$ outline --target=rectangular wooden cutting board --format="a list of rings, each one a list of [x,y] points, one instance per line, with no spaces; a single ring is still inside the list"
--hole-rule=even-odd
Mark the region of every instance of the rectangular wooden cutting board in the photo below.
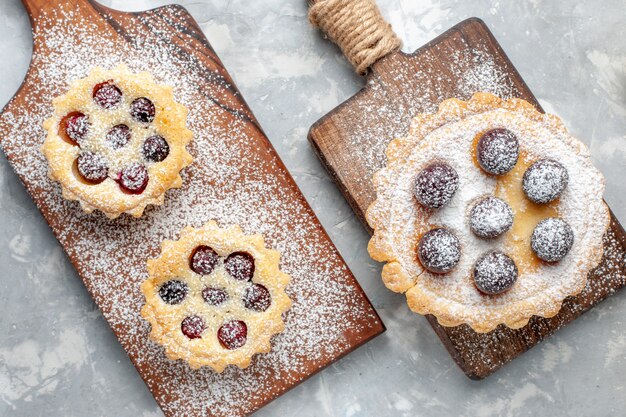
[[[195,21],[182,7],[170,6],[140,13],[120,13],[86,0],[23,0],[33,23],[34,41],[33,61],[21,89],[0,114],[0,143],[11,164],[49,224],[91,294],[166,416],[243,416],[254,411],[385,330],[383,324],[325,232]],[[126,215],[111,221],[99,213],[85,214],[76,203],[63,200],[59,186],[47,178],[47,165],[39,149],[45,137],[41,122],[52,114],[52,98],[65,93],[73,80],[85,77],[93,66],[111,68],[125,62],[133,71],[150,71],[160,83],[172,85],[176,99],[189,108],[188,126],[195,136],[189,150],[195,162],[183,172],[183,188],[167,192],[164,206],[149,208],[139,220]],[[186,226],[199,226],[214,218],[222,227],[239,223],[246,233],[263,233],[267,245],[281,252],[281,268],[293,277],[287,291],[294,303],[285,318],[286,330],[274,339],[271,353],[256,356],[247,370],[230,367],[220,375],[209,369],[191,370],[184,362],[167,360],[161,347],[148,340],[149,325],[138,315],[144,300],[138,285],[147,277],[146,259],[158,256],[163,239],[177,239],[179,231]]]
[[[490,92],[505,98],[516,97],[525,99],[541,110],[538,102],[484,23],[480,19],[472,18],[462,22],[413,53],[393,52],[374,64],[363,89],[313,125],[309,134],[309,139],[323,163],[366,228],[371,231],[365,220],[364,213],[376,196],[371,182],[372,174],[385,165],[385,149],[390,140],[406,135],[410,120],[415,114],[435,111],[438,104],[448,98],[468,99],[476,91]],[[449,328],[440,326],[433,316],[426,317],[460,368],[472,379],[482,379],[530,348],[626,284],[626,233],[611,213],[611,226],[605,237],[605,256],[599,267],[590,274],[587,286],[579,296],[567,299],[558,315],[550,319],[533,317],[526,327],[514,331],[502,326],[487,334],[478,334],[465,325]]]

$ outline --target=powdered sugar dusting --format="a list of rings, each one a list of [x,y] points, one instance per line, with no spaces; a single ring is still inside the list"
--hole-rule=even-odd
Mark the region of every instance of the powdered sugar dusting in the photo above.
[[[494,109],[467,115],[459,121],[452,121],[433,131],[422,139],[410,137],[402,145],[407,151],[403,158],[395,159],[379,174],[382,178],[380,184],[393,184],[393,187],[378,186],[377,209],[384,222],[389,247],[396,248],[395,257],[410,277],[418,277],[416,285],[432,301],[433,309],[442,308],[460,321],[477,325],[503,319],[511,305],[518,303],[533,307],[531,314],[544,315],[553,311],[553,303],[579,291],[585,278],[580,271],[588,271],[599,260],[592,254],[597,252],[608,221],[606,208],[602,200],[605,180],[593,166],[586,148],[560,128],[556,118],[545,117],[542,121],[533,120],[522,112]],[[574,244],[569,254],[559,264],[543,265],[538,269],[522,271],[515,285],[507,292],[497,297],[485,298],[471,282],[471,271],[478,258],[488,251],[499,250],[512,256],[519,267],[524,261],[513,252],[508,239],[483,240],[470,232],[468,214],[473,202],[486,195],[494,195],[496,188],[496,177],[488,176],[476,165],[473,155],[474,140],[481,132],[502,127],[508,129],[518,138],[520,148],[528,161],[557,156],[568,172],[578,172],[561,196],[557,208],[559,216],[570,224],[575,234]],[[424,272],[416,260],[410,243],[424,226],[427,222],[429,227],[444,226],[454,231],[461,241],[462,249],[461,259],[455,270],[443,277]],[[459,189],[448,205],[431,213],[425,218],[417,212],[411,190],[415,171],[435,160],[442,160],[454,167],[459,174]],[[530,246],[529,236],[515,235],[512,239],[519,245]],[[519,222],[520,211],[527,209],[522,207],[514,214]]]
[[[277,158],[257,137],[257,129],[239,95],[219,72],[205,70],[195,59],[169,43],[171,26],[184,16],[176,9],[168,9],[163,20],[152,19],[135,28],[129,27],[124,35],[132,46],[121,42],[113,32],[103,34],[103,28],[81,18],[68,5],[40,18],[36,26],[35,51],[46,51],[35,55],[31,74],[33,88],[22,92],[29,107],[28,111],[7,112],[2,115],[3,148],[30,192],[38,196],[37,205],[56,220],[52,222],[53,230],[75,264],[95,300],[149,386],[157,393],[157,399],[167,415],[236,415],[250,412],[352,347],[349,336],[361,340],[376,333],[380,321],[350,278],[345,266],[315,220],[314,216]],[[164,206],[148,209],[140,220],[124,216],[112,222],[100,214],[85,215],[76,203],[62,200],[58,186],[48,179],[46,163],[39,150],[45,134],[41,124],[52,112],[51,99],[66,91],[71,81],[85,77],[93,66],[111,68],[123,62],[134,71],[150,71],[160,83],[173,85],[177,100],[189,108],[188,126],[194,133],[194,140],[188,148],[196,161],[183,172],[183,189],[168,191]],[[263,233],[268,245],[282,252],[281,268],[293,277],[287,291],[295,303],[286,316],[286,331],[275,338],[272,351],[268,354],[257,356],[248,370],[229,368],[219,375],[208,369],[193,371],[184,363],[167,361],[161,348],[147,339],[149,327],[138,314],[144,299],[138,286],[147,276],[145,260],[158,254],[161,240],[175,239],[182,228],[189,225],[197,227],[214,218],[223,226],[239,224],[246,233]],[[176,34],[191,46],[199,41],[188,31]]]

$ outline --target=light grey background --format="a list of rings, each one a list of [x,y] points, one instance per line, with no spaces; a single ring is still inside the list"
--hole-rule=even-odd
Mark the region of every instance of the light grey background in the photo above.
[[[336,48],[308,25],[305,0],[182,0],[196,17],[279,153],[388,327],[389,331],[259,411],[258,416],[417,416],[440,415],[469,416],[626,416],[626,290],[615,295],[485,381],[471,382],[461,373],[423,318],[409,312],[403,296],[386,291],[379,277],[380,265],[370,260],[366,251],[367,235],[316,158],[305,137],[311,123],[356,92],[363,84]],[[149,417],[162,415],[31,200],[3,156],[0,160],[0,339],[0,416],[136,416]],[[466,17],[477,16],[483,18],[546,110],[560,115],[574,134],[589,144],[595,162],[607,177],[606,199],[620,220],[626,222],[626,0],[439,1],[433,0],[378,0],[381,9],[405,43],[404,50],[410,52]],[[19,86],[29,63],[31,48],[30,23],[19,0],[0,0],[0,103],[6,103]],[[166,1],[106,0],[103,4],[125,10],[139,10],[162,5]]]

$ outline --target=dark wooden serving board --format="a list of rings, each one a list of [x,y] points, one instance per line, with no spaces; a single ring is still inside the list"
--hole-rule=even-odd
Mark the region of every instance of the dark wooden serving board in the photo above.
[[[71,260],[87,288],[166,416],[240,416],[249,414],[385,330],[383,324],[286,169],[196,22],[181,6],[168,6],[141,13],[120,13],[87,0],[23,0],[33,25],[34,39],[33,58],[24,83],[0,115],[0,141],[4,152]],[[195,162],[183,172],[183,188],[167,192],[165,205],[150,209],[138,220],[125,215],[110,221],[100,213],[84,214],[77,203],[62,200],[59,186],[46,177],[47,167],[39,148],[45,136],[41,122],[52,113],[51,99],[67,90],[72,79],[85,76],[93,64],[108,67],[123,61],[134,70],[150,70],[160,82],[173,83],[175,96],[190,109],[188,123],[195,136],[189,148]],[[191,370],[183,361],[167,361],[162,348],[148,340],[149,325],[138,315],[144,300],[138,285],[147,277],[146,258],[158,256],[162,239],[176,239],[183,226],[200,226],[212,218],[222,225],[241,224],[246,233],[263,233],[268,246],[282,250],[281,267],[293,277],[288,291],[294,303],[286,316],[287,330],[275,339],[270,354],[256,356],[247,370],[230,367],[219,375],[209,369]]]
[[[361,91],[329,113],[313,125],[309,134],[309,140],[350,204],[367,229],[371,231],[364,217],[365,210],[376,197],[371,182],[372,174],[385,165],[385,149],[390,140],[405,135],[412,116],[418,113],[432,112],[442,100],[453,97],[468,99],[475,91],[488,91],[504,97],[521,97],[541,109],[536,99],[484,23],[480,19],[472,18],[462,22],[411,54],[392,52],[374,64]],[[626,284],[626,233],[612,213],[611,227],[605,238],[605,257],[599,267],[590,275],[587,287],[579,296],[567,299],[558,315],[550,319],[534,317],[527,326],[516,331],[501,326],[491,333],[478,334],[465,325],[449,328],[440,326],[434,317],[428,316],[428,320],[458,365],[471,379],[482,379],[530,348]]]

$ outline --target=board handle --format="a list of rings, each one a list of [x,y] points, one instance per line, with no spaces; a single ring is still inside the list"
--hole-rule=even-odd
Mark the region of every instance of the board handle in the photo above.
[[[391,52],[400,49],[402,43],[391,27],[382,16],[374,0],[309,0],[309,19],[312,24],[320,29],[334,42],[339,46],[344,54],[349,60],[358,74],[363,75],[367,73],[368,68],[381,58]]]
[[[40,15],[44,13],[46,10],[50,10],[56,7],[60,4],[65,4],[69,3],[74,4],[78,7],[79,4],[86,3],[88,0],[21,0],[24,6],[34,27],[34,24]]]

